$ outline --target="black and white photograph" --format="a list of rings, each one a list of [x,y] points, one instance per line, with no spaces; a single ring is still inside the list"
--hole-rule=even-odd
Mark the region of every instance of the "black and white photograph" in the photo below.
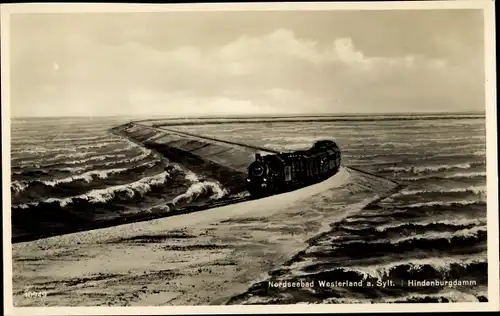
[[[494,17],[492,1],[403,2],[204,4],[164,5],[100,4],[2,4],[2,144],[5,306],[8,315],[69,315],[101,312],[179,313],[235,311],[300,312],[455,310],[499,310],[498,204]]]

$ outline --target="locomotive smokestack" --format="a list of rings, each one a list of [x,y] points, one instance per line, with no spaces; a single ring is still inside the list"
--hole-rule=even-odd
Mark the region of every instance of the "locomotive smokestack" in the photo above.
[[[262,157],[260,153],[256,153],[255,156],[255,160],[257,161],[261,161],[262,159]]]

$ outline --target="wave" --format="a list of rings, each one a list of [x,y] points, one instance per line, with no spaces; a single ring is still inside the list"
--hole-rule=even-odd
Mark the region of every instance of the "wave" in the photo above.
[[[346,139],[338,140],[339,143],[347,144],[349,145],[343,147],[368,149],[372,151],[392,151],[400,149],[402,154],[409,151],[413,153],[419,153],[413,149],[419,148],[421,153],[426,153],[430,150],[434,150],[435,152],[451,150],[457,152],[453,149],[468,149],[480,147],[484,147],[486,143],[474,143],[467,140],[462,140],[459,142],[448,142],[442,143],[429,140],[408,142],[407,140],[409,136],[403,138],[399,141],[394,140],[391,136],[391,141],[384,141],[384,139],[376,139],[366,136],[368,137],[354,138],[350,137]]]
[[[62,163],[65,165],[73,165],[86,163],[96,161],[103,161],[107,159],[114,159],[128,157],[124,154],[118,154],[114,155],[106,154],[104,155],[88,157],[84,159],[76,160],[67,160]]]
[[[348,157],[357,163],[370,165],[378,168],[389,167],[399,167],[404,163],[404,167],[408,167],[427,164],[437,165],[441,165],[463,164],[473,162],[481,162],[484,164],[486,160],[484,156],[480,155],[475,155],[471,152],[463,152],[459,153],[449,152],[426,152],[426,154],[422,154],[422,152],[411,152],[383,151],[373,150],[377,153],[367,154],[367,152],[373,152],[370,150],[362,149],[356,150],[349,148],[341,148],[345,157]]]
[[[378,146],[382,147],[405,147],[403,148],[410,147],[414,147],[415,145],[415,143],[406,141],[407,142],[398,142],[391,141],[387,142],[384,142]],[[360,141],[365,143],[367,142],[362,139],[360,139]]]
[[[49,153],[76,152],[87,149],[102,148],[114,146],[119,145],[126,144],[126,142],[120,141],[118,142],[108,142],[92,144],[88,144],[79,146],[55,147],[56,148],[40,147],[36,147],[27,149],[23,148],[18,150],[11,150],[11,155],[16,156],[20,154],[33,154],[37,155],[42,154]]]
[[[263,140],[271,142],[284,143],[282,142],[290,143],[299,142],[303,142],[312,144],[313,142],[317,140],[322,139],[322,137],[310,136],[266,136],[262,137],[262,141]]]
[[[409,195],[416,195],[424,193],[464,193],[471,192],[475,194],[487,193],[486,192],[486,187],[484,186],[468,186],[470,187],[462,188],[450,188],[422,189],[418,189],[410,190],[406,189],[399,192],[392,196],[393,197]]]
[[[94,151],[88,151],[84,152],[74,153],[62,154],[58,154],[53,157],[52,160],[57,160],[61,158],[67,159],[70,158],[81,158],[89,156],[93,154],[98,154],[98,152]],[[49,159],[45,161],[52,161]]]
[[[82,174],[59,179],[40,181],[36,180],[22,181],[15,181],[11,184],[14,192],[19,193],[23,191],[27,188],[33,183],[40,183],[46,186],[54,187],[55,186],[62,183],[69,183],[78,180],[82,180],[88,183],[92,181],[96,178],[101,179],[105,179],[111,174],[122,172],[127,170],[127,168],[118,168],[116,169],[94,170]]]
[[[415,242],[419,240],[441,240],[445,239],[450,241],[454,238],[460,238],[458,237],[469,238],[475,238],[481,236],[482,234],[486,234],[486,226],[473,226],[475,227],[470,227],[453,231],[448,231],[428,232],[418,236],[406,236],[391,240],[392,243],[402,243],[408,241]],[[374,241],[372,244],[380,243],[378,241]],[[387,241],[382,241],[380,242],[384,243]]]
[[[11,190],[17,194],[18,194],[33,186],[41,185],[47,187],[51,187],[53,188],[61,184],[74,182],[78,181],[82,181],[86,183],[89,183],[97,179],[106,179],[112,175],[121,173],[126,172],[131,172],[135,169],[150,168],[157,164],[161,160],[155,160],[138,165],[131,168],[118,168],[108,169],[94,170],[90,171],[80,174],[63,178],[58,179],[46,180],[42,181],[38,180],[16,181],[12,182],[11,186]]]
[[[486,286],[488,265],[485,254],[471,258],[457,257],[433,257],[424,259],[404,260],[381,265],[369,265],[353,267],[336,266],[331,263],[329,267],[321,264],[316,264],[304,266],[300,270],[295,267],[291,269],[280,269],[272,272],[284,272],[284,274],[278,273],[270,273],[270,277],[265,280],[256,282],[250,286],[247,291],[232,298],[229,302],[243,304],[263,304],[324,303],[374,303],[378,301],[389,301],[397,299],[405,301],[409,297],[421,297],[423,302],[432,302],[436,295],[447,293],[452,294],[448,299],[443,299],[442,302],[457,301],[478,301],[480,295],[484,295],[484,291],[480,290],[473,294],[466,294]],[[285,288],[269,288],[269,281],[278,282],[282,281],[299,282],[314,282],[315,286],[311,288],[295,288],[293,292]],[[333,287],[326,285],[320,285],[323,281],[341,281],[370,283],[376,286],[348,287]],[[429,292],[429,287],[423,287],[414,281],[438,281],[437,285]],[[381,292],[381,288],[377,285],[378,281],[392,281],[394,286]]]
[[[455,290],[453,291],[446,290],[435,294],[422,294],[414,293],[405,295],[401,297],[395,298],[386,298],[382,299],[381,303],[439,303],[462,302],[484,302],[488,295],[487,291],[481,292],[476,294],[467,292],[463,292]]]
[[[366,159],[379,158],[377,157],[386,156],[390,157],[393,155],[389,154],[388,155],[378,154],[357,154],[359,155],[353,154],[345,154],[347,155],[343,155],[353,159],[351,160],[359,159],[359,162],[366,162]],[[369,161],[372,162],[374,161]]]
[[[484,279],[484,275],[487,271],[487,259],[485,255],[479,255],[472,258],[456,257],[446,257],[444,258],[434,257],[422,259],[416,259],[393,262],[381,265],[375,265],[359,267],[343,267],[320,271],[322,275],[334,273],[344,274],[345,275],[352,271],[356,279],[368,280],[372,279],[387,280],[402,280],[406,282],[409,280],[425,280],[427,279],[452,280],[457,278],[452,276],[460,275],[462,278],[469,277]],[[305,272],[309,272],[313,271],[317,273],[319,267],[314,265],[304,268]]]
[[[121,200],[123,198],[118,194],[124,194],[125,198],[142,197],[152,189],[152,187],[163,186],[171,176],[169,172],[165,171],[154,176],[146,177],[134,182],[121,185],[112,186],[102,189],[96,189],[80,195],[61,199],[57,198],[50,198],[43,201],[16,205],[14,208],[26,209],[31,207],[44,205],[49,206],[54,203],[62,207],[82,201],[94,204],[97,203],[106,203],[111,201],[112,199],[117,198]]]
[[[143,154],[136,156],[132,158],[127,158],[120,160],[112,161],[100,164],[91,165],[87,165],[80,167],[74,167],[58,168],[52,170],[58,172],[68,173],[77,172],[83,172],[92,169],[112,166],[116,166],[124,164],[128,164],[144,160],[149,157],[155,157],[153,153],[143,153]],[[147,163],[155,163],[160,161],[161,159],[156,157],[156,159],[150,161]]]
[[[429,202],[415,203],[407,205],[402,206],[403,207],[413,209],[411,208],[433,207],[458,207],[472,205],[485,205],[486,203],[482,201],[472,200],[466,200],[462,201],[435,201]],[[402,207],[398,206],[398,208]]]
[[[445,175],[444,178],[468,178],[482,176],[486,176],[486,172],[471,172],[469,173],[458,173],[450,175]]]
[[[443,176],[438,176],[431,174],[418,176],[402,177],[398,177],[399,180],[404,181],[430,180],[434,179],[439,180],[444,178],[447,179],[452,179],[473,178],[486,177],[486,172],[480,171],[482,172],[461,172],[449,174],[441,175]]]
[[[364,152],[344,152],[344,158],[349,160],[349,164],[354,164],[359,167],[368,167],[383,171],[391,171],[400,173],[404,171],[411,171],[411,167],[417,165],[426,165],[430,164],[431,168],[438,166],[446,166],[471,164],[476,165],[485,165],[485,160],[480,160],[473,154],[455,153],[457,154],[436,154],[432,155],[412,154],[396,154],[392,153],[382,154],[367,154]],[[445,167],[441,170],[447,170]]]
[[[126,163],[128,164],[136,162],[141,161],[149,157],[156,157],[151,150],[144,149],[140,155],[129,157],[125,154],[111,155],[96,156],[95,159],[82,160],[74,162],[70,162],[64,163],[69,165],[74,164],[81,164],[87,162],[94,161],[98,162],[97,164],[91,164],[80,167],[53,168],[54,171],[63,172],[78,172],[85,171],[90,169],[102,167],[113,166],[122,164]],[[108,162],[104,163],[99,163],[99,162],[104,161],[110,158],[122,158],[126,158],[119,160],[112,160]],[[157,159],[156,162],[160,159]]]
[[[267,143],[262,146],[262,147],[280,151],[286,151],[303,150],[311,148],[313,143],[309,143],[303,144],[304,143],[292,144],[279,144]]]
[[[141,154],[139,155],[120,160],[108,162],[101,165],[108,166],[115,165],[125,163],[132,163],[136,162],[141,161],[149,157],[154,157],[158,158],[151,150],[147,149],[143,149]]]
[[[419,141],[438,142],[445,142],[458,141],[462,141],[466,140],[468,141],[474,139],[484,140],[486,139],[486,135],[470,135],[466,136],[466,138],[463,136],[459,136],[443,138],[418,138],[413,140]]]
[[[19,169],[20,168],[41,169],[50,167],[54,167],[57,165],[64,165],[68,158],[80,158],[91,157],[96,154],[105,155],[112,155],[115,153],[125,153],[129,152],[133,149],[139,149],[143,152],[149,150],[138,146],[134,143],[128,143],[128,145],[124,147],[114,148],[105,148],[109,149],[101,152],[96,151],[76,152],[64,153],[58,154],[54,156],[38,156],[34,157],[18,158],[12,159],[13,163],[15,161],[21,160],[22,162],[16,164],[13,168]],[[33,163],[33,159],[35,159],[36,163]],[[52,164],[46,164],[50,162]],[[23,173],[21,172],[17,171],[19,173]]]
[[[123,144],[123,143],[120,138],[119,141],[117,138],[117,141],[112,141],[100,143],[88,144],[83,145],[75,146],[76,150],[87,149],[95,148],[99,148],[108,147],[114,145]]]
[[[441,189],[427,191],[425,190],[413,190],[404,192],[400,192],[381,201],[380,200],[379,206],[386,208],[408,208],[424,206],[439,206],[448,204],[457,206],[458,204],[465,205],[472,203],[486,200],[487,193],[485,189],[477,188],[455,188],[453,189]]]
[[[427,172],[429,171],[434,172],[453,169],[468,169],[474,166],[484,165],[484,162],[479,162],[475,163],[466,163],[450,165],[445,164],[443,165],[416,166],[397,167],[396,166],[379,169],[379,171],[384,171],[403,172],[408,173],[408,172],[416,174]]]
[[[476,176],[465,178],[447,178],[436,176],[431,177],[426,177],[410,180],[405,180],[408,181],[408,186],[404,190],[399,192],[399,193],[403,192],[424,189],[431,191],[464,190],[462,189],[473,190],[481,188],[486,188],[486,178],[483,176]],[[397,178],[400,180],[402,178]]]
[[[414,143],[408,143],[399,147],[392,141],[391,145],[382,146],[377,142],[366,143],[366,140],[354,144],[349,138],[344,140],[336,140],[340,144],[345,144],[342,150],[351,152],[370,151],[382,154],[389,154],[402,155],[409,154],[413,155],[446,154],[456,154],[458,149],[463,150],[467,150],[466,153],[473,153],[477,151],[484,150],[486,144],[482,143],[471,143],[460,145],[446,146],[443,144],[418,144],[418,146]]]
[[[56,142],[61,142],[77,140],[82,140],[86,141],[89,140],[93,140],[108,139],[113,138],[113,136],[109,134],[104,134],[102,135],[90,136],[86,137],[68,138],[54,138],[53,141]]]
[[[375,210],[370,213],[363,213],[354,215],[344,220],[346,222],[355,225],[366,225],[370,227],[387,224],[398,224],[412,222],[428,222],[432,220],[438,221],[447,220],[451,217],[458,219],[477,219],[482,220],[486,218],[486,202],[478,201],[477,203],[466,205],[455,205],[427,206],[408,208],[386,208]]]
[[[432,234],[436,232],[447,236],[454,236],[459,231],[469,229],[483,229],[486,224],[486,220],[473,219],[437,220],[426,219],[410,222],[406,221],[389,221],[382,223],[377,223],[372,221],[360,220],[352,217],[341,222],[335,232],[333,237],[327,242],[334,241],[336,242],[362,239],[366,241],[374,241],[386,239],[401,241],[405,238],[418,238],[419,235],[422,238],[435,238]]]
[[[88,144],[72,146],[56,147],[41,147],[41,146],[30,148],[21,148],[10,151],[13,156],[25,153],[32,154],[57,153],[58,152],[62,153],[67,152],[77,152],[83,150],[89,149],[110,147],[118,145],[130,144],[134,144],[136,146],[134,143],[122,138],[118,138],[113,141],[103,142]]]
[[[48,137],[41,139],[33,139],[31,138],[27,140],[25,138],[18,141],[12,141],[11,145],[20,146],[27,146],[41,144],[50,144],[67,143],[74,144],[76,143],[89,144],[89,140],[94,142],[102,140],[108,140],[113,139],[112,135],[106,134],[101,135],[84,137],[77,135],[73,138],[48,138]],[[119,138],[113,138],[118,140]]]
[[[56,152],[63,151],[62,149],[58,148],[52,148],[38,147],[35,147],[27,149],[25,148],[20,148],[19,150],[15,149],[16,150],[11,150],[11,155],[22,154],[26,153],[31,154],[38,154],[43,153]]]
[[[186,192],[175,197],[172,202],[175,206],[176,205],[182,202],[186,203],[190,203],[199,198],[210,194],[209,199],[214,200],[221,199],[229,193],[228,190],[222,187],[221,184],[215,181],[201,181],[195,173],[191,172],[186,172],[185,178],[192,183],[190,187],[186,190]]]
[[[484,220],[470,220],[464,219],[452,221],[447,220],[441,221],[435,221],[425,220],[417,222],[389,222],[379,225],[361,220],[346,219],[338,224],[337,228],[328,235],[332,236],[324,242],[318,240],[318,245],[330,245],[331,242],[348,244],[362,241],[369,242],[373,244],[386,243],[389,241],[393,243],[399,243],[409,240],[432,239],[450,239],[456,237],[470,237],[486,231],[486,224]]]
[[[381,143],[385,141],[392,142],[399,145],[403,143],[408,144],[407,140],[411,137],[411,143],[417,146],[438,144],[442,144],[442,143],[454,145],[461,142],[471,142],[473,139],[477,144],[480,140],[485,141],[486,137],[485,135],[470,135],[470,134],[451,137],[434,137],[435,135],[431,134],[427,134],[430,136],[424,137],[419,137],[415,138],[412,134],[407,133],[403,134],[400,134],[396,136],[392,134],[386,134],[381,136],[371,137],[362,137],[364,136],[352,138],[354,140],[358,140],[363,141],[364,139],[373,140],[377,140]],[[373,132],[372,135],[365,135],[368,136],[373,136]]]
[[[486,224],[486,220],[476,219],[451,219],[439,220],[435,221],[430,219],[414,223],[392,223],[384,225],[380,225],[371,229],[381,232],[385,232],[389,230],[417,230],[418,228],[438,230],[452,229],[456,230],[458,228],[470,228],[474,226],[483,226]]]
[[[487,233],[482,226],[478,228],[469,230],[463,230],[455,233],[451,231],[441,235],[430,234],[426,237],[417,235],[413,236],[408,236],[398,239],[383,239],[385,240],[354,237],[352,238],[339,238],[326,241],[324,245],[316,245],[308,249],[307,256],[315,257],[319,259],[324,258],[349,258],[349,260],[357,259],[370,258],[373,260],[378,257],[382,257],[389,254],[393,256],[410,253],[420,253],[424,251],[427,253],[441,253],[445,252],[450,253],[455,253],[459,248],[464,254],[467,249],[472,250],[476,249],[480,250],[485,246]]]

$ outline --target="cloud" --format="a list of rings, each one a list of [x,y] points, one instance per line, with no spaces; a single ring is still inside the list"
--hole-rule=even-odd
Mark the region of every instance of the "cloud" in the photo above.
[[[464,109],[481,101],[480,81],[470,75],[473,65],[450,65],[448,60],[417,55],[391,56],[368,56],[356,47],[355,41],[349,37],[336,38],[328,42],[299,37],[292,30],[278,29],[260,36],[242,36],[219,46],[208,47],[188,46],[161,49],[144,44],[138,40],[105,45],[81,34],[65,42],[49,36],[42,55],[27,51],[26,47],[14,58],[13,95],[13,113],[81,114],[86,111],[91,115],[128,114],[193,114],[319,112],[375,112],[414,111],[420,109]],[[28,88],[30,95],[21,95]],[[40,99],[46,105],[40,108]]]
[[[160,93],[149,91],[139,94],[132,94],[130,97],[130,104],[134,107],[140,109],[140,105],[147,104],[147,111],[151,114],[164,114],[167,107],[170,111],[182,116],[193,115],[195,116],[207,114],[207,113],[216,115],[251,114],[259,113],[264,114],[273,114],[278,113],[278,108],[257,100],[240,99],[236,97],[215,96],[207,97],[200,97],[186,93]],[[142,114],[149,114],[147,113],[139,113]]]

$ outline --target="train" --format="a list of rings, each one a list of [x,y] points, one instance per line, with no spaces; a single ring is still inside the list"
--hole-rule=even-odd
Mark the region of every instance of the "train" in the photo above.
[[[248,173],[246,181],[247,190],[252,197],[260,197],[272,195],[296,189],[320,182],[336,174],[341,166],[341,152],[336,142],[332,140],[320,140],[315,142],[310,149],[288,152],[283,152],[276,154],[262,155],[259,153],[255,153],[255,160],[248,166]]]

